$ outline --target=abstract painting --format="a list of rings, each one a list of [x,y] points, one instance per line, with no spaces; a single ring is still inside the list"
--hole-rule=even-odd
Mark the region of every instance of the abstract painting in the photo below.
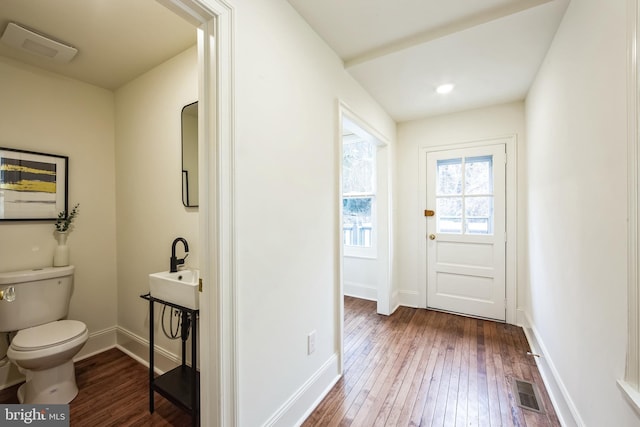
[[[6,148],[0,148],[0,220],[41,220],[56,219],[59,212],[67,209],[68,167],[68,157]]]

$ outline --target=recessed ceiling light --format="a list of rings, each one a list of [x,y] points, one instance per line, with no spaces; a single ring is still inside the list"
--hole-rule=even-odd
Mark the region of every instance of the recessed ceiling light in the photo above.
[[[446,83],[448,84],[443,84],[439,85],[436,89],[436,92],[439,94],[447,94],[451,92],[454,89],[455,85],[451,83]]]

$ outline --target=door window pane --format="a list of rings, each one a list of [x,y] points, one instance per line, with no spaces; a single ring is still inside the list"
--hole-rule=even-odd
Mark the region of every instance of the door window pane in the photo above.
[[[437,232],[442,233],[453,233],[460,234],[462,231],[462,215],[463,197],[450,197],[442,198],[437,198],[436,212],[438,213],[437,218]]]
[[[439,160],[437,163],[437,195],[441,196],[444,195],[458,195],[462,194],[462,158],[455,159]]]
[[[437,160],[436,209],[436,229],[438,233],[467,234],[493,234],[493,155]]]
[[[465,195],[489,195],[493,193],[492,166],[492,156],[484,156],[480,157],[469,157],[465,159]]]
[[[465,200],[465,234],[493,234],[493,197],[467,197]]]

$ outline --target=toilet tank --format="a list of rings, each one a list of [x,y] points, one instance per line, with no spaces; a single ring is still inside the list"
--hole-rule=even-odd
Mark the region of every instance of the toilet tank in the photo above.
[[[9,302],[5,297],[0,302],[0,332],[6,332],[15,331],[62,319],[67,317],[73,282],[74,265],[64,267],[49,267],[38,269],[0,273],[0,291],[6,292],[12,286],[15,291],[15,299]]]

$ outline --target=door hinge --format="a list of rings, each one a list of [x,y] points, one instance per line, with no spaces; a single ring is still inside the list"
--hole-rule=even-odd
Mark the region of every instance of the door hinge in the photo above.
[[[199,278],[198,281],[198,289],[201,294],[202,291],[203,283],[202,278]]]

